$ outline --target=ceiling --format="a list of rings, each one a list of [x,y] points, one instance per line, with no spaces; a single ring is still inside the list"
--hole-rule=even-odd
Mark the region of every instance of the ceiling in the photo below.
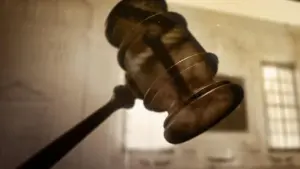
[[[239,0],[167,0],[168,3],[173,4],[171,3],[177,4],[194,7],[215,10],[222,12],[230,13],[238,15],[242,15],[254,18],[269,20],[277,22],[290,24],[295,25],[300,25],[300,1],[298,0]]]

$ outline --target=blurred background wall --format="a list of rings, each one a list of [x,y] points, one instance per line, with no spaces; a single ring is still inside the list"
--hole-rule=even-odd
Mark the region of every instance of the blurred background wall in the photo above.
[[[113,87],[118,84],[122,83],[122,71],[117,64],[116,55],[117,50],[108,44],[104,36],[104,29],[105,19],[110,10],[117,2],[116,0],[91,1],[87,0],[35,1],[25,1],[12,0],[0,2],[0,124],[0,169],[12,169],[49,142],[73,126],[95,110],[106,103],[111,96]],[[269,152],[267,143],[266,120],[266,113],[264,105],[263,82],[261,67],[262,61],[292,64],[296,65],[295,72],[298,80],[300,57],[300,26],[256,19],[204,9],[171,4],[171,10],[178,12],[186,17],[190,31],[207,50],[216,53],[220,60],[220,69],[219,73],[242,78],[245,84],[248,131],[242,132],[208,132],[193,140],[173,148],[171,153],[140,152],[126,153],[124,143],[126,111],[121,109],[89,136],[75,149],[64,158],[55,168],[60,169],[90,169],[103,168],[108,169],[139,168],[162,168],[183,169],[208,167],[212,165],[207,157],[226,157],[229,150],[234,161],[224,162],[230,166],[257,166],[269,165],[281,157],[292,157],[294,162],[298,162],[300,158],[298,151],[278,152]],[[148,159],[167,159],[156,166],[151,164],[146,164]]]

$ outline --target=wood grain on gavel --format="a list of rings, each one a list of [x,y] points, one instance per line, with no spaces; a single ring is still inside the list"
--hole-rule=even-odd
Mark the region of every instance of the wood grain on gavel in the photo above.
[[[213,81],[218,69],[218,59],[214,54],[206,52],[205,50],[189,31],[187,23],[183,16],[177,13],[168,11],[166,2],[162,0],[139,0],[123,0],[116,5],[112,10],[107,19],[106,36],[109,42],[114,46],[119,48],[118,57],[119,64],[126,72],[126,77],[134,92],[138,98],[143,99],[145,107],[156,112],[162,112],[167,111],[169,115],[165,122],[165,136],[168,141],[172,143],[180,143],[189,139],[211,127],[229,114],[241,101],[243,97],[243,90],[237,85],[232,84],[228,81],[218,82]]]

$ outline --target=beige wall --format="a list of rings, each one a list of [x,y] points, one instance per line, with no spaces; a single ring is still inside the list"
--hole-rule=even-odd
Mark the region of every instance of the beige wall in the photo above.
[[[24,145],[10,140],[22,139],[20,132],[11,132],[2,142],[0,147],[2,152],[0,159],[1,169],[10,168],[20,163],[26,157],[74,125],[90,113],[104,104],[111,96],[113,87],[119,82],[120,69],[116,63],[116,50],[109,45],[104,38],[104,19],[116,1],[109,0],[104,3],[96,3],[84,1],[21,1],[14,0],[1,2],[0,7],[1,26],[0,30],[0,65],[1,69],[0,76],[1,109],[1,113],[7,115],[0,121],[6,121],[10,119],[20,119],[13,125],[19,130],[32,124],[28,131],[37,128],[44,128],[40,133],[47,133],[46,136],[37,136],[37,141],[33,142],[33,136],[25,138],[28,140]],[[122,131],[120,126],[113,123],[122,120],[115,114],[100,128],[92,134],[55,167],[64,169],[89,168],[118,168],[124,160],[119,160]],[[36,107],[29,105],[43,98],[47,98],[44,102],[45,112],[39,112]],[[49,123],[39,123],[34,116],[41,118],[47,117]],[[26,122],[20,123],[26,116]],[[29,151],[21,148],[30,147]],[[16,111],[11,107],[19,107]],[[25,98],[19,100],[19,96]],[[32,97],[36,100],[28,99]],[[21,106],[26,105],[26,109]]]
[[[233,0],[228,1],[220,0],[209,1],[189,0],[167,0],[168,2],[173,3],[179,4],[191,7],[195,7],[207,9],[241,16],[245,16],[257,19],[263,19],[269,20],[280,23],[287,23],[300,25],[300,20],[297,18],[300,14],[300,9],[299,11],[300,6],[299,2],[292,0],[245,0],[241,1]]]
[[[22,139],[21,133],[15,132],[8,134],[1,130],[2,134],[7,134],[6,138],[1,140],[1,151],[11,156],[1,155],[0,161],[3,169],[11,168],[26,158],[29,154],[34,152],[78,122],[90,113],[105,103],[110,97],[114,86],[120,82],[121,69],[117,65],[116,54],[117,50],[112,48],[106,41],[103,34],[104,20],[107,14],[116,1],[109,0],[96,3],[84,1],[26,1],[9,0],[11,1],[0,2],[0,58],[0,107],[1,113],[6,117],[1,119],[1,125],[14,126],[18,131],[26,126],[32,131],[39,127],[44,135],[27,136],[27,141],[35,138],[36,142],[27,142],[23,140],[24,145],[10,140]],[[213,12],[196,10],[172,5],[172,8],[185,16],[188,22],[191,31],[207,50],[216,53],[220,60],[220,73],[245,77],[246,83],[247,106],[250,126],[250,132],[245,134],[225,133],[207,133],[189,142],[177,147],[175,160],[174,164],[180,168],[186,169],[190,166],[199,167],[206,165],[205,156],[213,151],[221,155],[227,147],[232,148],[237,154],[237,163],[265,163],[266,153],[261,86],[259,63],[262,60],[267,60],[300,63],[299,55],[300,41],[300,29],[287,27],[270,23],[266,23],[243,18],[218,14]],[[120,111],[108,120],[55,167],[63,169],[123,168],[124,157],[121,152],[122,142],[122,132],[124,111]],[[23,119],[12,123],[2,123],[12,119]],[[48,119],[46,123],[42,123],[35,119]],[[19,157],[12,160],[17,151]],[[255,150],[251,151],[245,147],[253,147]],[[21,149],[28,146],[29,150]],[[291,35],[297,38],[292,39]]]

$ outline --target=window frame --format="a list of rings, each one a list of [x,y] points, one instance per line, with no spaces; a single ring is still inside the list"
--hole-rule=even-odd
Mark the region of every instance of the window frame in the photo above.
[[[267,99],[267,93],[265,90],[264,86],[266,81],[265,79],[263,70],[264,66],[272,66],[280,69],[284,68],[288,69],[292,71],[292,84],[294,92],[295,101],[295,105],[296,106],[292,107],[296,109],[297,116],[298,130],[298,134],[300,137],[300,121],[299,102],[298,98],[299,96],[297,86],[297,73],[296,64],[290,63],[282,63],[274,62],[262,61],[260,65],[260,70],[262,82],[263,108],[264,112],[265,126],[264,124],[265,132],[265,139],[267,147],[267,151],[272,153],[275,152],[300,152],[300,145],[296,148],[277,148],[272,147],[269,142],[270,134],[269,128],[270,122],[271,121],[268,114],[267,113],[269,105],[268,106]],[[279,108],[282,109],[282,105],[279,105]],[[280,81],[279,84],[281,83]]]

